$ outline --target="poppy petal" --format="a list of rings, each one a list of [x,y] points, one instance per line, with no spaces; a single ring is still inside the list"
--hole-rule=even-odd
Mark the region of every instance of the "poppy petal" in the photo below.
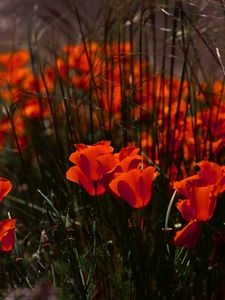
[[[196,165],[200,167],[200,171],[198,172],[198,176],[204,179],[205,183],[208,185],[212,185],[217,183],[222,174],[222,170],[220,166],[218,164],[204,160],[200,162]]]
[[[201,230],[200,223],[196,220],[194,220],[189,223],[181,230],[177,231],[175,236],[173,240],[173,244],[176,246],[181,247],[185,247],[191,249],[195,247],[197,243],[200,236]]]
[[[173,184],[174,189],[176,189],[182,195],[187,198],[190,198],[190,187],[192,183],[200,179],[199,178],[197,175],[194,175],[180,181],[175,181]]]
[[[16,219],[7,219],[0,222],[0,240],[1,242],[3,238],[8,231],[12,229],[15,229]]]
[[[69,169],[66,174],[66,178],[76,183],[77,183],[83,187],[90,195],[95,196],[95,191],[93,183],[89,179],[89,178],[85,176],[85,175],[78,166],[74,166]]]
[[[126,181],[121,180],[121,181],[118,182],[118,192],[120,197],[131,205],[131,206],[136,207],[137,203],[138,202],[135,194],[134,191]]]
[[[10,181],[6,179],[0,177],[0,202],[2,202],[3,198],[9,193],[12,188],[12,185]]]
[[[15,242],[15,229],[10,229],[4,236],[1,242],[1,250],[5,252],[9,252],[10,251],[14,248]]]
[[[196,219],[203,222],[208,221],[212,216],[214,212],[216,205],[217,202],[216,197],[212,197],[211,190],[212,190],[212,186],[208,185],[210,186],[201,187],[193,186],[192,189],[190,201],[191,201],[191,205],[193,209]]]
[[[142,175],[141,176],[143,179],[145,194],[145,202],[149,202],[151,197],[152,184],[154,179],[154,175],[156,168],[152,166],[149,166],[142,171]]]
[[[184,200],[179,200],[176,204],[177,209],[178,209],[182,216],[185,221],[189,222],[195,218],[194,212],[193,210],[193,206],[192,208],[190,199],[186,199]]]
[[[129,147],[122,148],[119,153],[119,160],[121,161],[127,157],[129,156],[133,156],[137,155],[140,150],[141,149],[134,147],[136,146],[127,146]]]

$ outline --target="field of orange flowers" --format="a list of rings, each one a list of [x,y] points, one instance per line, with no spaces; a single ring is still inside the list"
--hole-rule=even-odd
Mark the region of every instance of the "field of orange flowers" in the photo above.
[[[112,33],[105,22],[104,39],[91,37],[85,33],[79,10],[75,6],[75,16],[78,21],[81,39],[52,50],[47,60],[31,45],[11,51],[0,53],[0,158],[1,162],[0,187],[1,218],[0,225],[0,299],[78,299],[224,299],[225,254],[225,94],[223,61],[218,47],[215,54],[197,24],[192,22],[186,1],[176,1],[170,6],[164,1],[161,5],[144,3],[138,6],[139,15],[129,19],[112,20],[112,24],[117,24],[117,31]],[[220,76],[212,74],[206,75],[196,47],[200,40],[218,66]],[[162,29],[164,45],[158,59],[157,54],[157,11],[159,7],[168,30]],[[178,56],[180,60],[178,72],[175,66]],[[199,71],[194,67],[198,61]]]

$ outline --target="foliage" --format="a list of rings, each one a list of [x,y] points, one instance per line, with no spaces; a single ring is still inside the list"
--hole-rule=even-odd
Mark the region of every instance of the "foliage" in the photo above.
[[[62,299],[223,299],[225,294],[223,285],[225,240],[224,219],[224,200],[225,178],[224,174],[225,116],[224,72],[222,50],[224,44],[222,30],[212,44],[208,31],[217,28],[217,19],[202,23],[203,18],[216,14],[223,20],[223,4],[203,2],[197,4],[186,1],[102,1],[97,15],[97,20],[90,25],[86,19],[82,5],[76,1],[71,5],[76,31],[72,29],[72,21],[62,18],[66,30],[56,39],[54,29],[47,45],[42,45],[32,26],[26,47],[20,47],[0,54],[0,143],[1,175],[0,186],[1,212],[0,233],[1,250],[0,269],[0,292],[2,298],[15,299],[17,293],[23,293],[33,299],[47,299],[51,297]],[[49,8],[53,16],[58,18],[57,12]],[[210,60],[215,69],[210,72]]]

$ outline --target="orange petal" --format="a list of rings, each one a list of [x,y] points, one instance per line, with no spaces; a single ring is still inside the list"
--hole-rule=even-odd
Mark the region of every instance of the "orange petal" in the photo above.
[[[10,251],[14,248],[15,242],[15,229],[10,229],[4,236],[1,242],[1,250],[5,252],[9,252]]]
[[[97,166],[96,168],[97,162],[96,163],[95,158],[90,155],[92,154],[91,152],[89,156],[84,155],[86,154],[81,153],[80,156],[80,164],[79,166],[82,171],[89,179],[93,181],[97,181],[99,179],[97,173]]]
[[[198,172],[198,176],[202,178],[203,178],[207,185],[209,185],[216,184],[219,180],[222,175],[222,170],[220,166],[218,164],[204,160],[196,164],[200,167],[200,171]]]
[[[111,153],[107,154],[104,154],[98,157],[97,160],[99,166],[98,167],[98,173],[102,175],[103,175],[108,172],[112,170],[117,164],[119,162],[115,155]]]
[[[113,149],[114,148],[110,147],[110,142],[108,141],[99,141],[96,145],[85,147],[85,148],[75,152],[71,154],[69,159],[75,164],[80,167],[80,168],[83,172],[90,180],[94,181],[98,181],[100,180],[102,176],[99,172],[99,165],[97,161],[97,158],[102,155],[106,154],[110,154],[113,150]]]
[[[217,200],[211,193],[212,189],[212,186],[208,185],[210,186],[200,187],[192,187],[191,198],[190,198],[192,209],[193,207],[194,214],[197,220],[200,221],[204,222],[209,220],[212,216],[214,212],[216,206]]]
[[[0,177],[0,202],[2,202],[3,198],[9,193],[12,188],[12,185],[10,181],[6,179]]]
[[[79,151],[83,150],[87,148],[88,148],[88,146],[84,144],[74,144],[75,148]]]
[[[11,230],[15,229],[16,219],[7,219],[0,222],[0,241],[2,242],[3,237],[6,235],[9,230]]]
[[[69,160],[74,164],[78,165],[79,167],[80,163],[80,154],[79,150],[74,152],[69,156]]]
[[[139,169],[133,169],[125,173],[119,174],[112,181],[109,185],[110,189],[114,193],[119,197],[123,199],[130,204],[133,208],[143,208],[149,203],[151,195],[151,190],[153,178],[152,177],[154,173],[155,167],[148,167],[143,171]]]
[[[102,140],[97,142],[96,141],[95,146],[97,145],[101,145],[106,147],[107,148],[111,148],[110,151],[110,152],[114,150],[113,149],[110,145],[111,143],[111,141]]]
[[[133,170],[129,172],[128,172],[120,174],[113,179],[109,186],[112,192],[130,204],[131,206],[136,207],[137,199],[137,194],[136,196],[137,188],[137,182],[136,177],[132,171],[139,172],[141,170]]]
[[[213,187],[213,193],[215,196],[219,196],[217,195],[225,191],[225,175],[223,170],[223,175],[222,175],[220,180],[218,184]]]
[[[176,204],[177,209],[178,209],[185,221],[189,222],[193,220],[195,217],[194,210],[193,212],[193,207],[191,205],[190,199],[187,199],[183,200],[179,200]]]
[[[104,186],[99,182],[96,184],[96,195],[99,196],[105,193],[106,190]]]
[[[74,166],[69,169],[66,174],[66,178],[76,183],[77,183],[83,187],[90,195],[95,196],[95,191],[93,183],[85,175],[78,166]]]
[[[141,194],[143,199],[145,199],[145,206],[149,203],[151,196],[152,185],[154,178],[154,173],[156,168],[151,166],[150,166],[146,168],[141,172],[141,176],[139,180],[139,188],[140,194]]]
[[[128,156],[132,156],[137,155],[140,150],[141,149],[134,147],[136,146],[127,146],[129,147],[122,148],[119,153],[119,160],[121,161]]]
[[[129,170],[138,168],[138,167],[140,163],[141,157],[140,155],[136,155],[134,156],[128,156],[121,161],[120,164],[119,164],[123,172],[128,172]]]
[[[175,236],[173,240],[173,244],[176,246],[181,247],[186,247],[190,249],[194,248],[196,245],[198,241],[201,231],[200,223],[196,220],[194,220],[189,223],[181,230],[176,232]]]
[[[137,200],[139,200],[136,196],[136,194],[134,190],[126,181],[120,180],[119,181],[117,185],[118,195],[118,196],[127,202],[133,207],[137,207],[140,201]]]
[[[192,175],[194,176],[187,177],[187,178],[180,181],[175,181],[173,184],[174,189],[176,189],[181,194],[187,198],[190,198],[190,188],[193,183],[199,180],[199,177],[196,175]]]

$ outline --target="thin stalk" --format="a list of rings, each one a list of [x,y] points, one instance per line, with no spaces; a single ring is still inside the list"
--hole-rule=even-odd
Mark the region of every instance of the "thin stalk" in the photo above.
[[[178,190],[175,190],[171,198],[167,209],[165,221],[165,230],[168,231],[169,229],[168,225],[169,223],[169,219],[171,211],[175,198],[177,191]],[[169,244],[167,244],[167,251],[170,256],[170,251]]]
[[[140,153],[142,153],[142,139],[143,121],[143,72],[142,67],[143,69],[142,55],[143,49],[142,45],[143,41],[143,21],[144,5],[144,1],[142,1],[141,4],[140,22],[139,25],[139,42],[138,40],[139,46],[139,96],[140,106],[139,125],[139,143]]]
[[[169,91],[170,89],[169,96],[168,111],[167,130],[167,140],[166,145],[167,153],[170,153],[171,137],[171,113],[173,94],[173,81],[175,62],[176,48],[177,28],[178,19],[179,13],[179,2],[175,0],[175,4],[173,17],[172,36],[171,52],[170,67],[170,74]],[[169,157],[167,162],[166,169],[168,168],[171,162],[171,158]]]
[[[121,44],[121,35],[122,34],[118,33],[118,54],[120,79],[121,98],[122,104],[122,121],[123,139],[123,145],[126,146],[127,146],[128,138],[128,128],[127,109],[127,100],[124,92],[125,88],[124,86],[125,82],[124,74],[125,74],[124,66],[123,62],[124,56],[124,48],[120,46],[122,45],[123,47],[123,41]]]

